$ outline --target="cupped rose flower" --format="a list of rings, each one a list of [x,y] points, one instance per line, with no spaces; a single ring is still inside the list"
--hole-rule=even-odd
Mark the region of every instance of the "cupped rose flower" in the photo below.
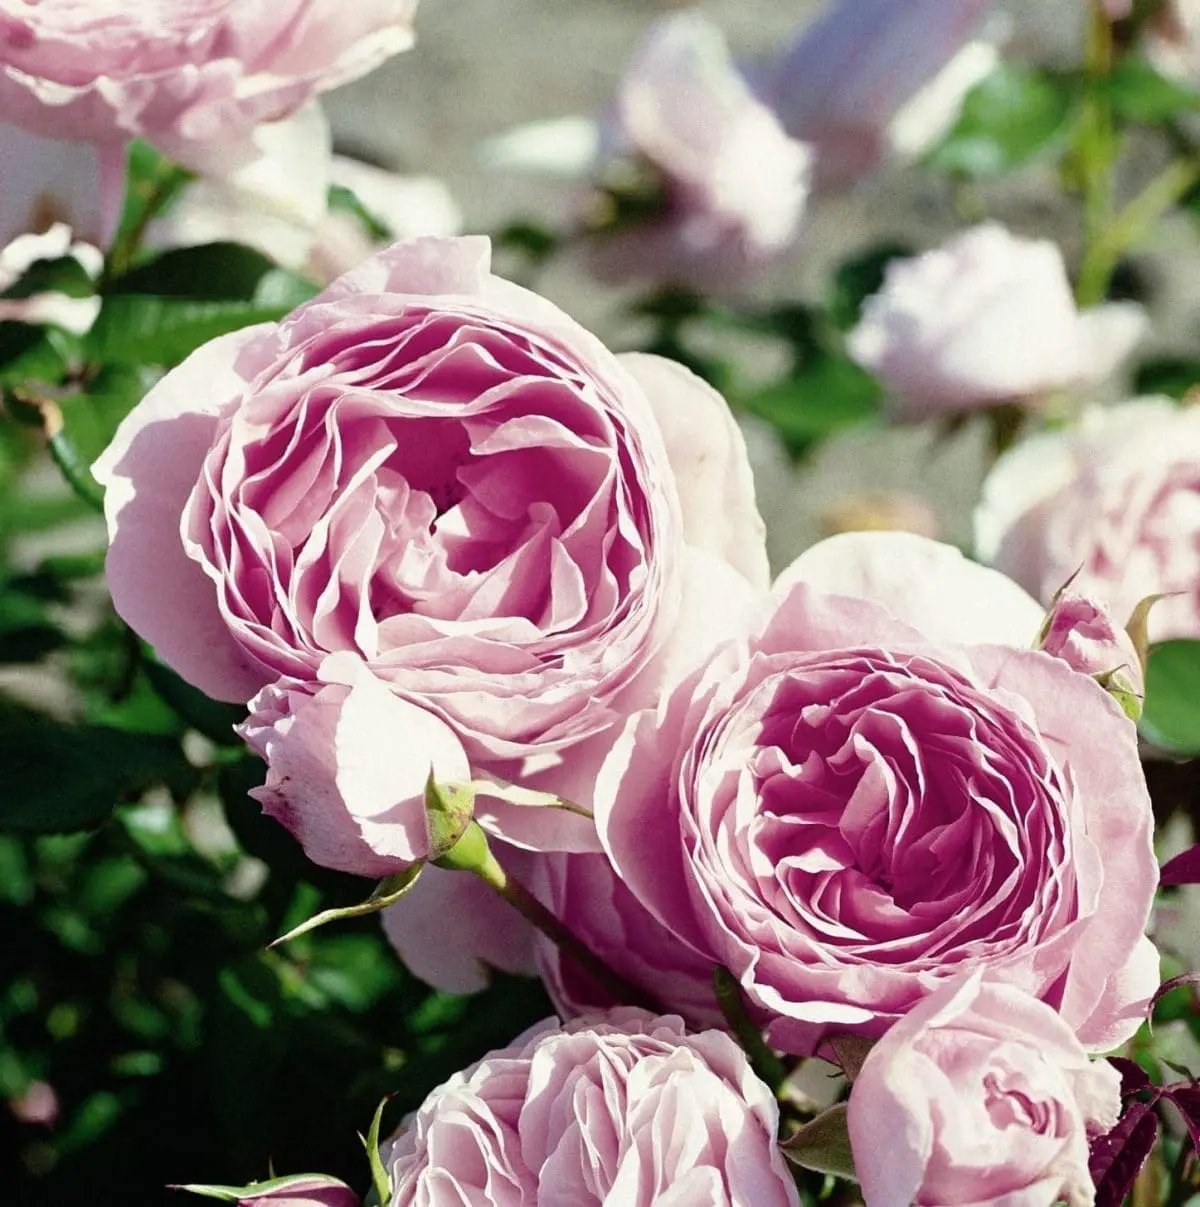
[[[662,194],[658,213],[621,221],[616,232],[601,229],[592,246],[591,263],[603,276],[647,276],[701,289],[727,289],[787,251],[797,237],[807,198],[810,152],[785,132],[769,109],[755,97],[733,62],[719,30],[698,13],[682,13],[659,20],[637,52],[619,85],[601,156],[599,180],[621,194],[621,164],[649,171],[653,188]]]
[[[1066,661],[1073,669],[1096,678],[1111,689],[1119,683],[1122,689],[1140,698],[1144,695],[1144,673],[1140,657],[1129,633],[1118,625],[1109,611],[1101,602],[1090,598],[1071,588],[1064,588],[1057,593],[1045,622],[1040,648]]]
[[[866,301],[860,321],[849,336],[848,347],[855,361],[879,377],[890,393],[893,413],[900,419],[915,421],[954,411],[977,408],[1012,400],[1029,400],[1052,390],[1096,384],[1111,374],[1144,333],[1146,318],[1141,308],[1131,303],[1111,303],[1078,312],[1059,249],[1049,241],[1019,239],[997,224],[987,223],[956,235],[942,247],[913,258],[890,263],[882,289]]]
[[[977,556],[1002,570],[1048,603],[1059,586],[1074,574],[1074,587],[1104,602],[1117,621],[1124,623],[1144,598],[1161,593],[1148,618],[1150,639],[1200,638],[1200,410],[1150,398],[1087,412],[1076,428],[1044,433],[1021,442],[999,459],[986,481],[974,519]]]
[[[796,1190],[776,1142],[778,1106],[769,1089],[754,1076],[742,1051],[728,1036],[714,1030],[689,1035],[679,1017],[655,1017],[633,1009],[563,1026],[545,1022],[457,1075],[433,1092],[382,1150],[394,1187],[389,1207],[428,1207],[449,1202],[524,1207],[551,1204],[620,1206],[644,1203],[698,1207],[789,1207],[799,1202]]]
[[[1104,689],[1057,658],[1032,648],[1043,610],[1012,582],[923,537],[892,533],[835,536],[800,556],[777,586],[774,611],[757,635],[724,648],[652,711],[631,718],[600,774],[595,793],[596,818],[606,850],[629,889],[685,946],[736,975],[774,1044],[792,1052],[812,1053],[828,1033],[878,1034],[965,968],[978,967],[1054,1006],[1088,1049],[1107,1049],[1135,1032],[1158,981],[1156,953],[1144,934],[1157,880],[1150,802],[1138,757],[1135,729]]]
[[[254,702],[244,735],[276,765],[262,797],[319,860],[347,870],[353,851],[363,854],[363,874],[396,871],[420,857],[422,825],[413,793],[433,768],[532,782],[586,807],[588,746],[609,741],[618,722],[755,613],[767,575],[762,534],[739,436],[720,397],[684,369],[649,357],[617,358],[547,301],[490,275],[486,239],[418,239],[381,252],[280,323],[241,331],[208,344],[163,379],[127,418],[94,472],[107,489],[110,588],[117,610],[179,674],[217,699]],[[478,809],[480,822],[518,844],[594,850],[594,827],[586,815],[496,802]],[[707,522],[708,491],[721,484],[727,509],[719,524]]]
[[[766,71],[759,90],[789,133],[814,147],[819,186],[825,188],[846,185],[880,168],[895,152],[919,155],[952,123],[968,90],[996,61],[993,47],[972,41],[995,6],[993,0],[836,0]]]
[[[315,94],[355,79],[410,45],[416,0],[358,0],[350,6],[335,0],[152,0],[138,5],[116,0],[1,0],[0,106],[7,120],[42,136],[121,146],[133,137],[145,138],[169,156],[197,170],[224,173],[237,161],[256,157],[249,138],[255,126],[287,117]]]
[[[866,1207],[950,1207],[1001,1202],[1012,1207],[1049,1207],[1062,1201],[1073,1207],[1091,1207],[1095,1194],[1088,1167],[1090,1136],[1111,1130],[1120,1112],[1120,1077],[1108,1062],[1091,1062],[1071,1030],[1052,1008],[1011,986],[986,981],[977,971],[942,987],[893,1026],[868,1055],[851,1089],[847,1117],[852,1152]]]

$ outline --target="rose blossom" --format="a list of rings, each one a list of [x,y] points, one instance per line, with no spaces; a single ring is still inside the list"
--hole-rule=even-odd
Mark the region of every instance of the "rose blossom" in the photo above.
[[[1146,323],[1142,309],[1131,303],[1109,303],[1081,313],[1076,309],[1060,251],[1051,241],[1019,239],[997,224],[987,223],[960,233],[939,248],[912,259],[891,262],[882,289],[866,302],[860,321],[847,339],[853,359],[879,377],[892,394],[893,413],[904,420],[921,420],[949,411],[973,408],[1034,396],[1063,387],[1094,384],[1111,374],[1141,336]]]
[[[662,213],[614,232],[601,231],[592,249],[592,264],[605,276],[650,276],[702,289],[726,288],[787,251],[797,236],[807,196],[810,151],[787,135],[769,109],[755,97],[733,63],[719,30],[698,13],[682,13],[657,21],[634,57],[619,85],[600,167],[601,183],[624,161],[638,162],[649,170],[662,193]]]
[[[605,848],[631,892],[688,948],[733,972],[780,1048],[811,1053],[829,1032],[877,1034],[965,967],[977,967],[1052,1004],[1090,1050],[1110,1047],[1132,1035],[1158,982],[1156,953],[1144,934],[1157,879],[1150,802],[1138,757],[1135,728],[1098,683],[1031,645],[1042,621],[1042,608],[1004,577],[966,561],[954,549],[911,535],[870,533],[835,536],[801,555],[776,586],[774,611],[756,636],[718,651],[708,666],[628,723],[597,781],[594,808]]]
[[[223,173],[237,160],[255,157],[248,140],[254,126],[286,117],[315,94],[355,79],[410,45],[416,0],[356,0],[350,6],[338,0],[149,0],[134,4],[119,0],[0,0],[0,108],[7,120],[43,136],[118,145],[140,136],[188,167]]]
[[[1077,428],[1044,433],[1022,442],[1001,457],[986,480],[975,516],[976,551],[982,559],[997,566],[1045,601],[1073,574],[1075,588],[1103,601],[1119,622],[1126,621],[1140,601],[1153,594],[1166,595],[1149,611],[1150,640],[1200,637],[1200,412],[1164,399],[1141,399],[1110,408],[1096,408],[1085,415]]]
[[[586,806],[587,770],[621,719],[755,611],[766,575],[763,535],[740,439],[721,398],[682,367],[649,356],[617,358],[547,301],[490,275],[486,239],[417,239],[382,251],[277,325],[262,325],[213,341],[164,378],[126,419],[94,472],[107,489],[110,588],[119,612],[180,675],[217,699],[252,702],[244,736],[273,766],[259,798],[323,863],[368,875],[399,870],[428,853],[422,791],[427,774],[531,780]],[[480,822],[522,845],[596,849],[592,820],[563,810],[480,802]],[[709,496],[723,490],[721,523],[713,522]]]
[[[1091,1207],[1096,1193],[1088,1169],[1089,1131],[1105,1133],[1115,1125],[1120,1111],[1120,1077],[1108,1062],[1091,1062],[1069,1027],[1052,1009],[1009,985],[986,982],[977,971],[938,990],[894,1025],[868,1055],[852,1087],[847,1116],[851,1145],[866,1207],[941,1207],[1002,1202],[1011,1207],[1049,1207],[1062,1201],[1073,1207]]]
[[[837,0],[768,68],[760,92],[790,134],[814,146],[818,178],[822,188],[848,184],[882,166],[894,149],[920,155],[954,120],[965,93],[995,61],[994,49],[970,43],[995,4],[990,0]]]
[[[382,1150],[394,1186],[390,1207],[423,1207],[452,1202],[512,1207],[658,1204],[662,1207],[782,1207],[799,1203],[797,1193],[776,1142],[778,1106],[769,1089],[755,1077],[742,1050],[723,1032],[686,1033],[681,1020],[628,1009],[561,1027],[545,1022],[438,1087]]]

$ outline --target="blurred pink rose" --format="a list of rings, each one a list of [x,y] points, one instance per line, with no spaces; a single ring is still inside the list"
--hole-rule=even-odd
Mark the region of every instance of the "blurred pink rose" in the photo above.
[[[1108,1062],[1091,1062],[1069,1027],[1051,1008],[1008,985],[986,982],[977,971],[936,991],[893,1026],[868,1055],[849,1095],[848,1124],[855,1165],[866,1207],[964,1207],[969,1204],[1003,1203],[1010,1207],[1049,1207],[1062,1201],[1073,1207],[1091,1207],[1096,1193],[1088,1169],[1089,1135],[1109,1131],[1120,1112],[1120,1077]]]
[[[586,806],[585,746],[610,742],[618,723],[755,614],[767,576],[763,536],[740,439],[721,399],[685,370],[647,357],[617,358],[549,302],[491,275],[486,239],[416,239],[381,252],[284,320],[217,339],[166,376],[127,418],[94,471],[107,490],[110,588],[118,611],[184,677],[217,699],[253,702],[245,736],[274,766],[262,798],[319,861],[372,876],[420,858],[425,824],[418,789],[431,769],[533,782]],[[569,811],[481,803],[480,822],[519,845],[596,850],[592,821]],[[725,491],[722,523],[696,523],[717,488]]]
[[[835,536],[802,555],[777,583],[774,612],[756,637],[724,648],[652,711],[632,717],[598,777],[594,807],[605,848],[626,885],[686,947],[735,974],[775,1044],[792,1052],[811,1053],[830,1031],[878,1034],[966,966],[978,966],[1053,1005],[1089,1049],[1109,1049],[1135,1032],[1158,981],[1157,954],[1144,935],[1158,874],[1151,843],[1153,821],[1133,726],[1097,682],[1031,646],[1043,610],[1012,582],[961,557],[956,550],[913,535],[867,533]]]
[[[768,108],[756,99],[732,61],[720,32],[698,13],[682,13],[659,20],[636,53],[619,86],[601,170],[605,161],[636,160],[649,167],[664,191],[664,213],[612,234],[601,234],[593,245],[593,265],[605,276],[646,276],[701,289],[726,289],[786,251],[795,242],[808,195],[809,150],[786,134]]]
[[[769,68],[760,91],[789,133],[814,147],[820,187],[843,186],[883,166],[894,146],[897,122],[908,106],[962,53],[995,5],[995,0],[836,0]],[[973,65],[967,73],[956,73],[951,96],[937,95],[938,116],[924,119],[926,145],[954,120],[964,94],[980,75]],[[918,154],[925,148],[909,139],[911,151]],[[989,64],[993,58],[984,54],[982,64]]]
[[[998,461],[985,483],[974,521],[978,556],[1003,570],[1046,602],[1063,582],[1078,571],[1072,585],[1104,602],[1118,621],[1124,623],[1140,601],[1151,594],[1168,594],[1149,612],[1150,639],[1200,638],[1200,411],[1161,399],[1142,399],[1115,407],[1093,409],[1076,428],[1040,434],[1017,445]]]
[[[1138,653],[1129,634],[1119,625],[1103,604],[1069,588],[1059,592],[1048,616],[1041,649],[1062,659],[1075,670],[1096,677],[1107,677],[1117,671],[1133,695],[1144,696],[1144,673]]]
[[[491,1207],[653,1203],[708,1207],[793,1207],[798,1195],[776,1143],[779,1108],[769,1089],[755,1078],[741,1049],[720,1031],[687,1034],[680,1019],[621,1009],[607,1016],[560,1027],[545,1022],[456,1076],[434,1091],[382,1151],[394,1185],[390,1207],[425,1207],[452,1202]]]
[[[1147,56],[1158,70],[1171,77],[1194,86],[1200,85],[1200,0],[1165,0],[1154,13],[1144,31],[1144,45]]]
[[[96,148],[90,144],[61,141],[39,137],[16,126],[0,124],[0,155],[5,165],[3,189],[0,193],[0,244],[27,234],[41,234],[60,223],[74,231],[78,238],[90,243],[100,243],[104,234],[101,220],[102,162]]]
[[[883,288],[866,302],[860,322],[849,335],[849,350],[857,362],[880,378],[889,391],[895,416],[916,421],[952,411],[982,407],[1014,399],[1022,400],[1065,387],[1090,385],[1109,377],[1140,338],[1147,322],[1142,309],[1131,303],[1111,303],[1078,312],[1059,249],[1049,241],[1019,239],[997,224],[988,223],[957,234],[939,249],[889,265]]]
[[[61,1111],[61,1105],[53,1086],[43,1081],[32,1081],[22,1093],[9,1099],[9,1107],[14,1117],[22,1123],[50,1128],[56,1127]]]
[[[315,94],[355,79],[410,45],[416,0],[356,0],[351,6],[332,0],[159,0],[146,4],[129,4],[119,0],[0,0],[0,107],[7,120],[43,136],[118,145],[140,136],[188,167],[221,174],[256,155],[248,140],[254,126],[284,118]]]

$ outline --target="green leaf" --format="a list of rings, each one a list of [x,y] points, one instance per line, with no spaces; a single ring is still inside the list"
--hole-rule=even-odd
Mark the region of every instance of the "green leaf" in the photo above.
[[[146,676],[154,689],[186,725],[196,730],[215,743],[232,746],[241,745],[241,740],[232,727],[246,719],[246,707],[214,701],[161,663],[148,656],[142,663]]]
[[[1138,367],[1134,380],[1134,395],[1161,395],[1180,400],[1200,383],[1200,360],[1167,357],[1148,361]]]
[[[0,295],[7,299],[21,299],[48,292],[58,293],[71,297],[89,297],[95,293],[95,284],[78,260],[71,255],[58,258],[34,261],[21,278]]]
[[[1141,721],[1141,732],[1151,743],[1175,754],[1191,756],[1200,755],[1200,640],[1175,640],[1161,643],[1151,648],[1146,673],[1145,705]]]
[[[197,777],[174,740],[100,726],[63,724],[10,703],[0,701],[0,764],[4,769],[4,790],[0,797],[0,829],[21,832],[51,832],[84,829],[106,820],[117,803],[135,796],[156,784],[167,784],[179,796],[193,788]]]
[[[201,345],[221,335],[260,323],[279,321],[292,307],[288,305],[261,305],[255,301],[222,301],[186,299],[137,294],[108,296],[84,344],[87,359],[102,364],[149,364],[171,367],[180,362]]]
[[[91,378],[85,391],[62,398],[60,404],[66,435],[77,454],[81,464],[89,466],[111,442],[120,423],[148,391],[161,374],[151,366],[131,364],[114,364],[105,366]]]
[[[860,317],[864,302],[881,288],[888,265],[894,260],[910,257],[914,250],[908,245],[894,241],[884,243],[870,249],[841,264],[835,272],[830,310],[831,318],[841,330],[848,330],[855,326]]]
[[[1095,84],[1116,115],[1125,121],[1156,124],[1200,108],[1200,93],[1161,75],[1147,60],[1134,56],[1124,56],[1112,71]]]
[[[801,1127],[780,1146],[786,1157],[794,1163],[813,1171],[851,1179],[856,1176],[846,1121],[846,1104],[837,1104]]]
[[[880,412],[881,389],[873,378],[847,358],[823,353],[801,367],[799,371],[751,396],[745,403],[746,409],[770,423],[793,455],[798,457],[806,453],[819,441],[839,431],[874,420]]]
[[[390,1203],[392,1196],[392,1183],[390,1173],[384,1165],[380,1153],[380,1136],[383,1112],[390,1098],[384,1098],[377,1107],[367,1136],[362,1138],[367,1155],[372,1177],[372,1186],[381,1204]]]
[[[367,207],[353,190],[345,186],[334,184],[329,187],[327,195],[328,208],[332,211],[346,213],[357,219],[371,238],[379,242],[394,240],[395,234],[387,224],[379,218]]]
[[[204,245],[169,250],[127,272],[113,283],[107,292],[122,295],[135,294],[196,300],[253,302],[261,306],[294,306],[316,295],[318,287],[303,277],[279,268],[270,259],[254,249],[231,242],[218,242]]]
[[[58,333],[51,329],[15,322],[0,322],[0,386],[7,387],[22,386],[32,383],[58,384],[64,379],[69,367],[62,342],[55,338]]]
[[[957,123],[926,160],[933,169],[968,178],[981,179],[1001,176],[1062,147],[1072,111],[1072,92],[1064,82],[1050,72],[1004,63],[968,92]]]
[[[355,905],[325,910],[303,922],[272,942],[269,946],[275,947],[293,940],[317,928],[332,922],[368,915],[382,911],[402,899],[414,886],[423,868],[423,863],[416,863],[403,871],[380,881],[367,900]]]

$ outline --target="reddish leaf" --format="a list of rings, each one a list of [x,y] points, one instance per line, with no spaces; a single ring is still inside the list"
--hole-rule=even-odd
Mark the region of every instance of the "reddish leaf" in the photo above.
[[[1135,1100],[1128,1105],[1126,1111],[1111,1132],[1092,1143],[1089,1163],[1091,1175],[1096,1187],[1095,1207],[1120,1207],[1155,1144],[1159,1123],[1151,1104]]]
[[[1121,1077],[1121,1087],[1120,1092],[1122,1097],[1129,1097],[1145,1090],[1154,1090],[1156,1098],[1161,1091],[1150,1079],[1147,1073],[1136,1061],[1122,1057],[1110,1057],[1109,1062],[1118,1072]]]
[[[1161,984],[1152,999],[1150,1006],[1151,1011],[1156,1006],[1161,998],[1175,989],[1185,985],[1190,985],[1194,987],[1200,987],[1200,972],[1189,972],[1169,979]]]
[[[1160,874],[1160,886],[1169,886],[1200,883],[1200,844],[1196,844],[1167,862],[1162,868]]]
[[[1193,1083],[1177,1083],[1163,1088],[1163,1096],[1172,1101],[1182,1116],[1187,1127],[1193,1151],[1200,1156],[1200,1086]]]

